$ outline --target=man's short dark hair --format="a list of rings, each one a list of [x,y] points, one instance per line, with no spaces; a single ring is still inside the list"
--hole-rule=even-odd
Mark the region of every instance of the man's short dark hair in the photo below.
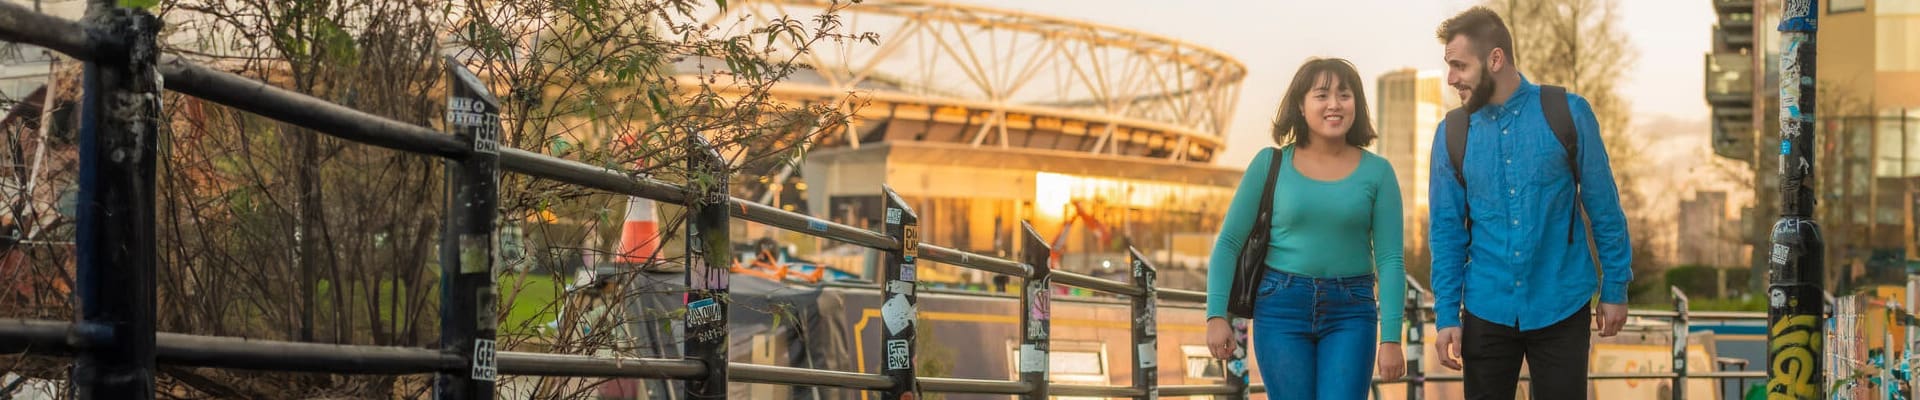
[[[1509,64],[1518,65],[1517,54],[1514,50],[1514,41],[1508,27],[1497,13],[1484,7],[1473,7],[1454,16],[1443,22],[1437,30],[1436,36],[1443,45],[1462,35],[1468,37],[1478,55],[1483,61],[1494,48],[1501,49],[1506,55]]]

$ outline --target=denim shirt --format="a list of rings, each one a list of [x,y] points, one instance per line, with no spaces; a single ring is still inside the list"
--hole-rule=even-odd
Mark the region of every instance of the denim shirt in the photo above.
[[[1587,241],[1588,231],[1577,227],[1575,189],[1565,150],[1547,123],[1540,105],[1540,87],[1522,77],[1521,84],[1504,104],[1490,104],[1473,113],[1463,166],[1466,189],[1457,180],[1450,160],[1444,123],[1435,133],[1430,176],[1431,279],[1439,329],[1461,326],[1461,307],[1483,320],[1523,330],[1544,328],[1567,317],[1591,302],[1597,287],[1602,303],[1625,304],[1627,287],[1632,278],[1630,242],[1617,188],[1592,108],[1583,97],[1570,93],[1566,97],[1577,132],[1582,176],[1578,199],[1588,214],[1600,265],[1597,269]],[[1471,211],[1471,233],[1462,215]]]

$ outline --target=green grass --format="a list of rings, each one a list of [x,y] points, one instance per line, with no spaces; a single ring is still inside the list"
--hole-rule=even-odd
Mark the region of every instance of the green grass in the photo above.
[[[526,274],[502,276],[497,283],[500,305],[508,311],[498,326],[501,335],[544,335],[548,323],[554,321],[559,316],[560,306],[556,303],[562,289],[552,276]],[[395,320],[408,318],[405,307],[389,303],[390,299],[405,302],[407,298],[393,299],[395,281],[383,280],[378,284],[377,297],[382,303],[378,310],[382,323],[391,326]],[[431,281],[421,285],[428,293],[418,297],[426,302],[418,308],[428,314],[426,323],[431,326],[436,318],[429,315],[438,313],[439,287],[437,274],[431,274]],[[372,300],[365,284],[356,284],[349,287],[344,296],[350,310],[359,313],[367,309],[367,302]],[[317,295],[320,309],[331,310],[333,305],[332,282],[324,280],[318,283]],[[364,321],[365,316],[361,315],[355,318]]]
[[[554,321],[559,315],[560,305],[556,303],[560,296],[562,289],[552,276],[527,274],[520,276],[504,276],[499,283],[501,303],[509,309],[506,317],[499,325],[502,334],[531,335],[540,335],[546,329],[547,323]],[[516,282],[523,277],[524,282]]]
[[[1766,311],[1767,307],[1763,298],[1754,297],[1749,299],[1729,298],[1718,299],[1714,298],[1701,298],[1689,299],[1689,311]],[[1646,310],[1673,311],[1673,304],[1668,302],[1653,303],[1637,303],[1629,305],[1631,309]]]
[[[1749,299],[1743,300],[1737,298],[1719,299],[1703,299],[1690,301],[1689,308],[1693,311],[1766,311],[1767,307],[1763,297],[1753,296]]]

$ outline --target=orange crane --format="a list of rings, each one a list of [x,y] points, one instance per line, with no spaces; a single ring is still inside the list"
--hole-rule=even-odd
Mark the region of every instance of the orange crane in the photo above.
[[[1068,217],[1063,223],[1061,230],[1052,243],[1052,249],[1050,257],[1051,268],[1059,268],[1061,258],[1066,248],[1066,238],[1076,221],[1085,221],[1088,230],[1093,233],[1098,244],[1102,248],[1110,246],[1109,232],[1107,227],[1096,217],[1091,213],[1087,211],[1081,200],[1073,200],[1068,203],[1071,212]]]

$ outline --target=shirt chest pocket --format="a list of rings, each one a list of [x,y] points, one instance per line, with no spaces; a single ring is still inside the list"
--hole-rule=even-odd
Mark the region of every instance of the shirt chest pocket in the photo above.
[[[1520,156],[1527,161],[1526,168],[1520,171],[1524,181],[1535,187],[1552,185],[1571,181],[1572,176],[1570,171],[1569,158],[1566,151],[1551,131],[1543,127],[1537,132],[1530,132],[1528,139],[1520,150]]]

